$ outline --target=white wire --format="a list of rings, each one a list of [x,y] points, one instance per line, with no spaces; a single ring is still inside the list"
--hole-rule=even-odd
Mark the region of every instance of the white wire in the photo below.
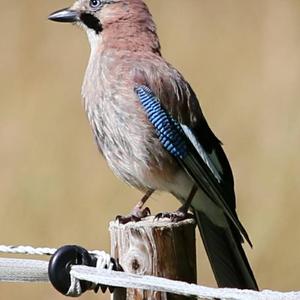
[[[48,273],[48,261],[44,261],[27,259],[12,259],[0,258],[0,282],[49,282]]]
[[[246,290],[228,289],[218,289],[205,287],[197,285],[150,276],[143,276],[128,273],[90,267],[73,265],[71,269],[71,275],[77,280],[84,280],[98,284],[119,287],[152,290],[182,295],[196,296],[201,299],[208,299],[219,298],[227,300],[231,299],[236,300],[300,300],[300,292],[290,292],[286,293],[270,291],[265,290],[260,292]],[[8,259],[0,258],[0,281],[13,282],[44,282],[48,281],[48,262],[45,261],[17,259]],[[75,296],[81,295],[74,290],[71,294]]]
[[[159,277],[139,275],[129,273],[112,271],[104,269],[101,270],[84,266],[73,266],[71,272],[78,279],[90,281],[99,284],[108,285],[118,287],[151,290],[162,292],[166,292],[180,295],[191,296],[195,296],[201,299],[211,299],[218,298],[226,300],[286,300],[300,300],[300,292],[291,292],[285,293],[266,290],[259,292],[247,290],[230,289],[210,288],[178,281],[171,280]]]
[[[69,289],[67,293],[66,292],[66,296],[73,297],[78,297],[82,294],[82,290],[80,282],[81,281],[72,274],[70,274],[71,281]]]
[[[112,270],[113,266],[110,255],[106,254],[104,251],[89,251],[97,257],[97,267],[79,266],[75,265],[70,268],[71,284],[68,296],[78,296],[82,293],[80,284],[80,280],[83,280],[98,284],[117,287],[150,290],[165,292],[181,295],[195,296],[201,299],[211,299],[218,298],[228,300],[300,300],[300,292],[285,292],[287,293],[266,290],[259,292],[247,290],[211,288],[152,276],[145,276],[122,272],[117,272]],[[48,274],[48,262],[44,261],[27,259],[14,259],[0,258],[0,282],[45,282],[49,281]],[[48,255],[52,254],[57,250],[52,248],[35,248],[28,246],[0,246],[0,252],[10,253],[29,254]]]
[[[53,255],[56,251],[58,249],[52,248],[44,248],[38,247],[40,248],[36,248],[29,246],[12,246],[0,245],[0,253],[20,254],[37,255]]]
[[[19,245],[21,246],[5,245],[0,245],[0,253],[13,254],[35,255],[45,255],[49,256],[54,254],[57,250],[56,248],[39,247],[35,248],[31,246],[25,246]],[[103,251],[95,250],[89,251],[89,253],[92,254],[96,255],[100,253],[100,256],[105,254],[104,253]]]

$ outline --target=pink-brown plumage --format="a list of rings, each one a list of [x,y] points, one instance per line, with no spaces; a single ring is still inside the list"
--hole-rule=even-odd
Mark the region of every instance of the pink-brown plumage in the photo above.
[[[129,0],[127,1],[120,1],[110,7],[108,6],[103,8],[99,14],[103,28],[103,41],[102,46],[107,49],[111,49],[124,50],[132,52],[140,52],[145,51],[146,53],[150,51],[156,54],[160,54],[160,46],[156,31],[156,27],[152,19],[152,17],[147,7],[143,1],[137,0]]]

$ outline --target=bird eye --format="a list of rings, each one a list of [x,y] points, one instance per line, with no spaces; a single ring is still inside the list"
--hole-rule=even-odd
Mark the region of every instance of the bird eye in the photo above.
[[[94,9],[95,9],[99,8],[101,4],[101,0],[90,0],[90,7]]]

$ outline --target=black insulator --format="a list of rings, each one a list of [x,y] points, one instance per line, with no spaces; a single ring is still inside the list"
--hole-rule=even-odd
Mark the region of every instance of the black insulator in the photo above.
[[[71,281],[70,273],[72,265],[76,265],[95,266],[95,261],[91,254],[85,249],[79,246],[68,246],[64,246],[58,249],[51,258],[49,262],[48,271],[49,278],[54,288],[64,295],[67,295],[70,287]],[[80,284],[82,292],[83,293],[92,287],[92,283],[85,281],[80,281]]]

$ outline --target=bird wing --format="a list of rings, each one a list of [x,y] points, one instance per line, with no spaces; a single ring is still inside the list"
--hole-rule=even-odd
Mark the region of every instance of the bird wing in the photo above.
[[[177,107],[173,108],[170,114],[168,107],[171,103],[168,101],[162,102],[153,92],[150,88],[144,85],[139,85],[135,87],[135,91],[146,113],[149,120],[155,128],[161,143],[167,151],[173,155],[201,190],[203,190],[208,197],[220,207],[238,230],[247,241],[252,246],[251,242],[246,231],[240,222],[235,211],[235,204],[232,175],[229,164],[223,151],[220,143],[210,130],[203,116],[199,107],[191,100],[191,96],[195,97],[191,89],[189,89],[189,97],[185,100],[180,99],[179,101],[183,101],[181,107],[185,107],[186,111],[184,113]],[[193,106],[195,109],[193,118],[185,113]],[[206,130],[201,136],[202,129]],[[225,172],[223,168],[225,160]],[[229,178],[223,178],[229,174]],[[166,93],[170,95],[170,91]],[[228,186],[232,183],[232,187]],[[208,140],[211,136],[211,141]]]
[[[208,125],[206,120],[202,112],[196,96],[190,85],[186,82],[179,72],[170,65],[165,62],[162,65],[160,59],[153,67],[151,63],[148,69],[139,66],[134,69],[134,80],[137,86],[147,86],[158,99],[162,106],[171,117],[181,125],[185,134],[201,157],[207,164],[214,175],[218,176],[219,187],[226,196],[226,201],[233,214],[235,214],[236,202],[235,204],[234,181],[232,171],[219,139],[214,134]],[[160,63],[160,68],[155,67]]]

